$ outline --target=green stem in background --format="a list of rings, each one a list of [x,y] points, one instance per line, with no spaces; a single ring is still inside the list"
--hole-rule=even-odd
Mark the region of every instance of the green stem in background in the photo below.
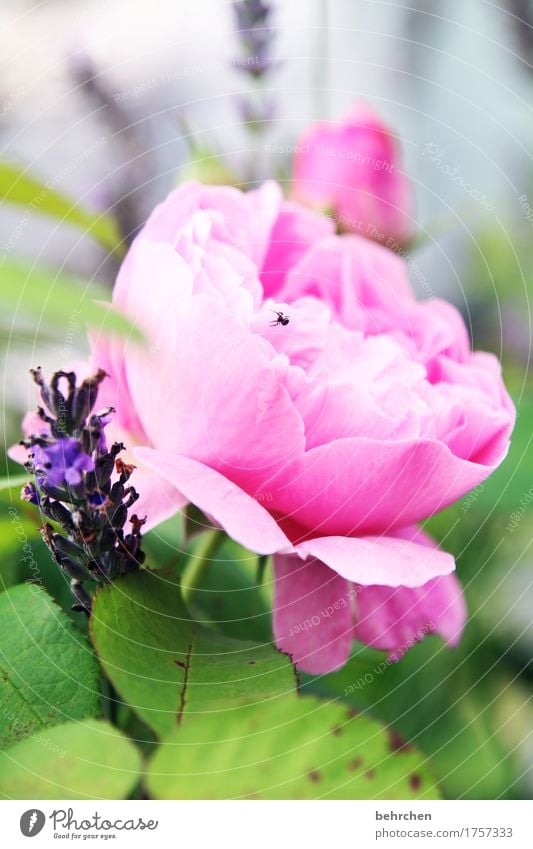
[[[417,232],[407,246],[407,251],[415,251],[427,245],[436,241],[441,237],[448,234],[460,227],[467,232],[471,229],[470,225],[475,222],[473,213],[475,209],[475,204],[466,203],[461,205],[455,210],[451,210],[434,219],[425,227],[423,232]]]
[[[200,585],[204,571],[209,568],[210,563],[221,546],[227,537],[224,531],[220,530],[206,532],[202,535],[184,570],[182,581],[182,592],[184,600],[187,602],[191,591]]]
[[[269,560],[269,555],[258,555],[257,567],[256,580],[258,585],[261,585],[263,583],[265,571]]]

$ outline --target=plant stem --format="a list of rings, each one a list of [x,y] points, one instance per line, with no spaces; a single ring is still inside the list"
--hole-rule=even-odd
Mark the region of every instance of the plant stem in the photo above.
[[[183,578],[182,586],[183,596],[186,602],[189,591],[200,584],[204,571],[208,568],[210,562],[226,538],[225,532],[220,530],[206,532],[201,538],[195,550],[192,554],[185,568]]]
[[[268,563],[269,555],[258,555],[257,567],[256,580],[258,585],[261,585],[263,583],[265,570]]]

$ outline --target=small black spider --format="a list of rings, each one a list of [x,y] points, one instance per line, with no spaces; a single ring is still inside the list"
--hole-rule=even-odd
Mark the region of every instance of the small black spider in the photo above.
[[[276,320],[270,323],[271,328],[272,327],[280,325],[285,326],[289,325],[290,317],[286,316],[280,311],[274,311],[277,316]]]

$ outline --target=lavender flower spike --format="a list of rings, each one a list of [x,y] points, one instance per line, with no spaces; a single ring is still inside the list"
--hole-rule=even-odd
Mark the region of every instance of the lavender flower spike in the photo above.
[[[141,530],[144,520],[128,513],[139,495],[128,482],[135,467],[124,463],[118,456],[124,447],[120,442],[107,447],[104,431],[114,410],[107,408],[97,413],[92,412],[98,393],[98,387],[106,375],[102,370],[77,386],[74,372],[56,372],[47,384],[39,369],[32,372],[45,406],[37,409],[44,426],[21,442],[29,450],[26,467],[35,477],[35,483],[27,483],[20,494],[23,499],[39,506],[42,514],[51,521],[42,525],[41,533],[57,564],[70,578],[75,604],[73,609],[90,613],[90,595],[82,582],[106,582],[136,569],[144,562],[145,555],[141,547]],[[124,532],[128,518],[132,530]]]
[[[245,55],[235,61],[235,65],[254,77],[260,77],[276,66],[270,55],[272,42],[275,37],[275,31],[270,25],[270,19],[272,12],[272,5],[264,0],[234,0],[233,7],[239,37],[243,46]]]

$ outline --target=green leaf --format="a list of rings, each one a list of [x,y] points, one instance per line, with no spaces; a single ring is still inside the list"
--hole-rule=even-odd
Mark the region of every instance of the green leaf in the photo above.
[[[167,735],[187,716],[200,712],[234,707],[272,698],[282,693],[293,692],[296,685],[294,669],[288,658],[271,646],[231,639],[201,626],[191,620],[182,600],[179,586],[161,574],[142,571],[126,577],[99,591],[94,598],[90,629],[94,646],[108,676],[121,696],[160,737]]]
[[[272,638],[270,605],[268,595],[268,587],[257,583],[258,556],[226,537],[216,554],[215,559],[200,563],[200,569],[195,569],[196,563],[192,564],[193,568],[185,570],[182,581],[185,599],[189,608],[197,620],[208,622],[223,634],[240,639],[252,639],[261,642],[271,642]]]
[[[238,185],[238,180],[235,174],[231,172],[219,156],[205,147],[198,147],[193,150],[191,158],[180,167],[179,172],[179,182],[181,183],[192,180],[201,182],[208,185]]]
[[[26,483],[27,483],[31,476],[27,474],[23,475],[14,475],[0,478],[0,491],[8,490],[13,489],[19,489]]]
[[[5,260],[0,266],[0,307],[4,315],[10,316],[14,325],[11,329],[15,336],[18,324],[28,318],[32,319],[36,325],[34,336],[40,331],[42,325],[51,325],[54,329],[54,336],[63,340],[67,348],[70,337],[75,336],[82,325],[92,326],[105,333],[115,332],[139,342],[143,337],[139,329],[133,324],[108,301],[109,292],[105,287],[95,282],[88,284],[35,267],[31,268],[10,260]]]
[[[52,217],[83,230],[105,248],[121,257],[125,254],[117,224],[113,217],[103,212],[94,212],[81,207],[79,202],[59,192],[50,186],[29,175],[23,167],[12,163],[0,162],[0,200],[28,208],[30,212]]]
[[[302,690],[330,697],[341,697],[359,709],[368,710],[416,744],[431,760],[433,767],[446,795],[451,798],[495,798],[505,794],[514,782],[509,754],[498,739],[491,696],[486,687],[495,658],[479,653],[471,657],[472,643],[464,638],[459,650],[446,649],[439,640],[428,639],[410,649],[398,663],[388,663],[385,653],[361,647],[340,671],[324,676],[319,680],[304,679]]]
[[[84,637],[41,587],[36,584],[25,584],[16,586],[0,594],[0,745],[7,745],[43,728],[67,720],[78,720],[99,714],[98,666],[92,650]]]
[[[410,747],[399,749],[394,738],[383,726],[337,703],[325,702],[309,697],[285,696],[266,703],[254,705],[228,712],[222,722],[216,712],[192,718],[172,733],[158,749],[149,765],[148,786],[152,796],[159,799],[231,799],[242,798],[267,799],[439,799],[438,789],[422,755]]]
[[[19,501],[17,492],[2,490],[0,494],[0,592],[8,587],[26,582],[38,583],[46,588],[47,592],[69,616],[83,628],[86,624],[86,618],[83,614],[71,612],[73,600],[69,581],[53,560],[48,549],[43,543],[42,538],[38,530],[39,514],[37,507]]]
[[[126,799],[139,778],[142,757],[135,747],[122,733],[106,722],[95,720],[83,722],[70,722],[47,729],[12,746],[0,753],[0,797],[20,799]]]
[[[7,506],[0,502],[0,593],[8,587],[21,582],[32,577],[32,571],[28,570],[26,574],[24,567],[32,565],[34,570],[40,569],[34,558],[33,542],[37,543],[35,525],[32,525],[26,516],[11,505]],[[39,536],[38,546],[42,549],[42,540]]]
[[[164,569],[179,575],[179,568],[187,562],[188,555],[183,527],[184,523],[182,513],[180,512],[160,524],[154,529],[143,535],[143,547],[147,555],[147,569]]]

